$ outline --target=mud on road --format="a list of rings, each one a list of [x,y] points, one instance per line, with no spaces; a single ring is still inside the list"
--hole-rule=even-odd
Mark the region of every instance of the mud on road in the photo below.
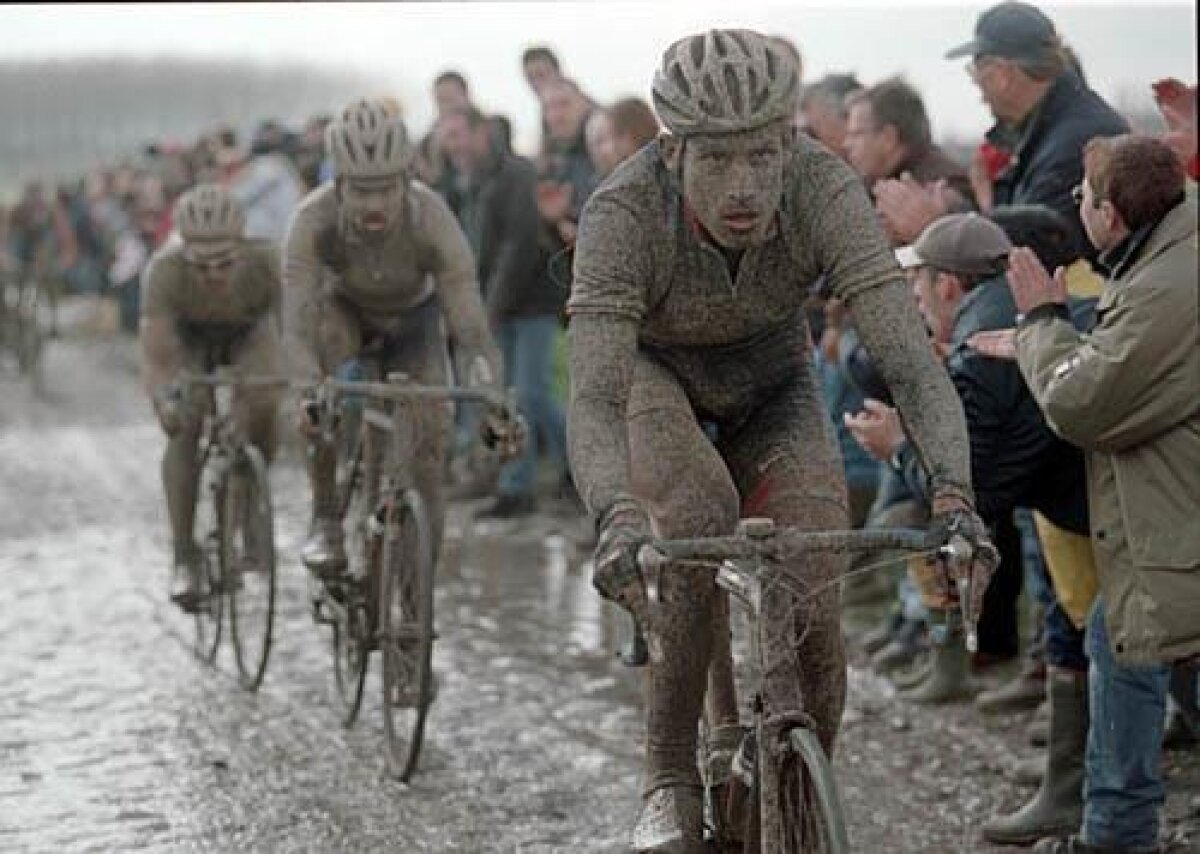
[[[613,660],[626,623],[594,596],[575,542],[578,522],[565,513],[544,514],[527,524],[486,529],[469,522],[470,505],[453,506],[437,596],[439,694],[430,716],[420,770],[409,787],[382,780],[378,674],[369,676],[366,705],[354,729],[340,728],[334,704],[327,630],[312,623],[297,554],[308,509],[303,474],[294,459],[282,459],[273,472],[281,590],[275,646],[265,684],[255,696],[238,689],[228,648],[213,669],[199,664],[190,651],[190,625],[164,603],[168,544],[157,473],[162,439],[136,384],[134,351],[128,340],[55,340],[47,354],[48,399],[36,399],[8,372],[0,379],[0,851],[622,852],[636,807],[642,734],[638,676]],[[886,682],[857,667],[851,672],[851,696],[836,763],[856,852],[988,852],[977,829],[997,808],[1017,806],[1029,793],[1006,780],[1003,769],[1022,748],[1025,717],[981,721],[968,705],[930,712],[900,703]],[[1194,756],[1170,757],[1172,828],[1197,840],[1188,791],[1200,778]]]

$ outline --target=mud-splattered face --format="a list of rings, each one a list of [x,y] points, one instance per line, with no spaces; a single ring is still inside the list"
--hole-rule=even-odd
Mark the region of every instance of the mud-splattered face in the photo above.
[[[766,127],[742,133],[723,135],[698,135],[687,138],[682,147],[682,187],[685,198],[699,220],[718,244],[727,249],[741,249],[764,242],[774,220],[782,195],[787,133],[781,122]],[[679,154],[677,150],[673,157],[678,162]]]
[[[380,179],[350,179],[341,183],[341,205],[346,221],[358,234],[368,236],[383,236],[401,219],[408,184],[402,177]]]
[[[184,248],[183,256],[192,271],[206,289],[215,292],[226,292],[232,283],[233,273],[240,255],[239,242],[232,240],[194,240],[188,242]]]

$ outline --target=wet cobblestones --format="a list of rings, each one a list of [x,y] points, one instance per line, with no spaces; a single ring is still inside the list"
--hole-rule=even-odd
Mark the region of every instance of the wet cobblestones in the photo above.
[[[251,851],[276,852],[622,852],[637,798],[641,732],[637,676],[613,663],[626,623],[596,599],[572,549],[570,525],[545,515],[526,526],[490,530],[466,524],[463,506],[453,511],[437,599],[440,638],[434,657],[440,683],[419,771],[410,787],[383,781],[377,664],[373,661],[363,713],[353,730],[338,726],[326,633],[309,618],[304,575],[295,559],[307,507],[302,473],[284,459],[273,472],[281,587],[276,642],[266,680],[257,695],[241,691],[227,646],[213,670],[190,654],[191,626],[165,603],[166,527],[160,506],[157,461],[162,441],[132,378],[132,350],[125,344],[60,342],[50,353],[51,401],[35,402],[5,376],[0,386],[0,580],[0,852]],[[1019,745],[1022,720],[982,725],[968,706],[928,713],[898,706],[884,683],[856,669],[838,763],[856,851],[985,851],[976,829],[998,806],[1013,806],[1025,795],[998,771]]]

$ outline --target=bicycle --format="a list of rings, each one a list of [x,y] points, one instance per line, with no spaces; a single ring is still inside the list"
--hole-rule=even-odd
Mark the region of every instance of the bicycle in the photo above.
[[[196,523],[199,530],[199,602],[194,615],[194,649],[199,658],[210,665],[216,660],[221,640],[225,604],[229,610],[230,633],[241,686],[247,690],[257,690],[265,675],[273,639],[277,579],[272,500],[266,462],[260,450],[241,436],[232,419],[230,399],[235,387],[286,384],[284,380],[271,377],[240,376],[217,368],[212,374],[184,374],[178,381],[184,403],[196,387],[210,390],[197,450],[199,476],[196,505]]]
[[[818,852],[836,854],[849,851],[848,835],[832,768],[817,737],[813,720],[802,708],[770,708],[769,697],[781,695],[763,683],[754,693],[754,723],[733,756],[732,773],[744,788],[739,793],[725,788],[715,771],[715,762],[702,762],[708,832],[720,851],[763,852]],[[654,541],[638,549],[637,562],[645,580],[645,599],[632,609],[644,633],[645,651],[652,660],[662,660],[653,632],[659,578],[664,568],[696,564],[716,571],[716,583],[749,610],[753,655],[763,675],[787,671],[774,665],[783,651],[775,644],[764,645],[763,594],[791,599],[789,608],[774,602],[770,614],[790,619],[794,608],[841,580],[810,590],[797,602],[797,592],[770,566],[808,553],[845,553],[891,549],[927,553],[961,568],[970,552],[964,541],[933,548],[925,531],[895,529],[813,532],[778,526],[769,519],[743,519],[734,536]],[[717,802],[723,793],[730,798],[724,803]]]
[[[415,384],[404,373],[388,373],[384,380],[330,379],[306,387],[314,396],[307,406],[310,421],[323,427],[324,439],[338,447],[337,495],[339,511],[347,530],[347,572],[339,581],[317,580],[310,572],[310,592],[314,622],[330,625],[335,686],[342,705],[342,725],[352,727],[360,711],[370,652],[381,651],[382,694],[386,773],[405,783],[417,768],[428,712],[435,694],[431,658],[435,635],[433,593],[436,545],[422,495],[416,487],[413,465],[418,429],[417,404],[440,405],[455,401],[473,401],[499,407],[511,407],[511,397],[484,388],[470,389]],[[382,373],[383,363],[372,360],[375,374]]]
[[[40,320],[40,289],[36,281],[25,279],[11,279],[5,277],[0,295],[0,343],[13,353],[20,374],[28,377],[35,391],[41,391],[44,387],[42,360],[45,336]]]

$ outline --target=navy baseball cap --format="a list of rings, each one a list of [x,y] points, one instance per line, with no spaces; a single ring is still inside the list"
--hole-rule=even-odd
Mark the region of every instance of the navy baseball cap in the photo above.
[[[989,55],[1011,59],[1039,59],[1060,46],[1059,38],[1053,23],[1043,12],[1034,6],[1023,2],[1003,2],[984,11],[977,20],[974,39],[946,53],[947,59],[969,56]]]

